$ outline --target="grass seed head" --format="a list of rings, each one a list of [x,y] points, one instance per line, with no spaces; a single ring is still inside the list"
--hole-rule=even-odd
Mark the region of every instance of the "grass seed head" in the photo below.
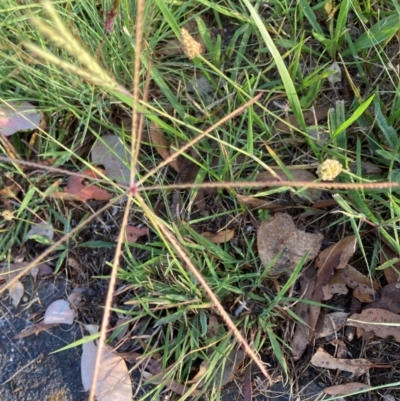
[[[202,45],[193,38],[188,31],[184,28],[182,28],[181,31],[181,46],[182,50],[186,55],[189,59],[193,59],[198,56],[201,55],[202,51]]]
[[[318,166],[317,172],[318,176],[324,181],[332,181],[340,174],[342,170],[342,166],[340,162],[336,160],[332,159],[328,159]]]

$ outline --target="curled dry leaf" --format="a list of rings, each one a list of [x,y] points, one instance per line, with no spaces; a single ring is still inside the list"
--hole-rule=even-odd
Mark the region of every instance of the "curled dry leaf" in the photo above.
[[[372,387],[363,383],[351,382],[349,383],[343,384],[327,387],[323,390],[324,393],[332,396],[349,394],[351,393],[360,391],[366,389],[370,388]]]
[[[309,171],[302,168],[290,168],[289,172],[290,172],[293,177],[295,181],[311,182],[316,181],[317,177]],[[296,195],[309,201],[314,202],[318,201],[322,195],[322,190],[314,188],[308,188],[301,192],[297,192]],[[265,171],[258,174],[256,181],[267,181],[275,182],[279,179],[268,171]],[[282,169],[276,167],[272,167],[273,170],[278,176],[281,180],[290,180],[286,175]],[[268,186],[268,184],[265,185]]]
[[[319,338],[325,337],[335,333],[343,327],[345,326],[349,313],[341,312],[334,312],[325,315],[322,327],[318,330],[316,330],[314,337]]]
[[[0,134],[8,136],[20,131],[33,130],[39,127],[41,116],[39,112],[37,112],[34,106],[28,102],[17,103],[11,101],[6,104],[4,103],[0,105]]]
[[[385,338],[391,336],[398,342],[400,342],[400,315],[388,311],[383,309],[372,308],[363,310],[360,314],[353,314],[348,319],[346,325],[356,327],[367,333],[374,333],[376,337]],[[389,324],[393,323],[393,325]]]
[[[218,244],[228,242],[234,237],[235,230],[233,229],[225,229],[227,230],[220,231],[216,233],[208,232],[204,232],[203,231],[202,236],[206,238],[210,241],[216,244]]]
[[[148,228],[144,226],[145,227],[137,227],[128,225],[127,224],[125,234],[126,232],[126,241],[131,244],[136,243],[139,238],[141,237],[149,234]]]
[[[162,158],[164,160],[168,159],[171,155],[170,148],[169,144],[163,132],[159,126],[155,122],[150,122],[149,133],[150,138],[152,143],[155,147],[157,151]],[[177,160],[173,160],[168,164],[177,172],[179,172],[179,169]],[[179,45],[179,40],[178,43]]]
[[[102,350],[95,392],[96,399],[99,401],[122,401],[131,400],[133,396],[132,391],[132,384],[130,378],[128,369],[124,360],[117,354],[113,352],[111,348],[106,346]],[[85,391],[89,390],[91,385],[97,352],[97,347],[92,340],[82,344],[83,353],[81,359],[81,369],[82,381]]]
[[[44,324],[72,324],[74,319],[76,315],[75,311],[71,309],[68,302],[64,300],[56,300],[47,307],[43,320]]]
[[[105,190],[95,185],[90,183],[86,183],[86,178],[75,176],[70,176],[68,180],[67,188],[64,188],[64,192],[68,194],[73,195],[75,200],[87,201],[92,199],[94,200],[103,201],[111,199],[113,195]],[[89,177],[98,178],[95,172],[90,169],[86,169],[81,172]]]
[[[330,246],[318,254],[315,263],[318,268],[321,269],[327,264],[333,265],[333,269],[342,269],[346,267],[350,258],[352,257],[356,249],[356,238],[353,234],[352,236],[347,236],[337,243]]]
[[[355,359],[349,359],[335,358],[320,347],[313,356],[310,361],[313,366],[319,367],[327,369],[338,369],[342,371],[352,372],[351,373],[356,376],[359,376],[366,373],[371,368],[386,368],[391,366],[389,365],[378,365],[373,363],[366,359],[361,358]]]
[[[372,302],[365,307],[365,309],[375,308],[384,309],[391,312],[395,313],[400,314],[400,283],[392,283],[387,285],[380,290],[380,297],[377,297],[374,302]]]
[[[257,233],[257,242],[258,250],[263,265],[268,266],[276,255],[281,252],[279,257],[271,268],[271,274],[278,274],[292,271],[304,255],[307,254],[307,261],[313,260],[318,253],[324,236],[320,233],[312,234],[297,229],[290,215],[282,213],[276,213],[273,217],[268,220],[261,223]]]
[[[110,179],[122,185],[128,185],[130,180],[130,174],[131,154],[127,145],[123,143],[120,137],[115,135],[105,135],[99,138],[93,147],[91,154],[91,162],[96,165],[101,165],[104,167],[106,176]]]

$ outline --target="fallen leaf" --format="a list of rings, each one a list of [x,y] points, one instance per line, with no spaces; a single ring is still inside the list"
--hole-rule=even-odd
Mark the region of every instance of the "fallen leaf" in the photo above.
[[[380,261],[381,265],[387,264],[389,260],[394,262],[383,270],[386,279],[389,284],[391,283],[400,282],[400,267],[399,254],[396,253],[390,248],[386,245],[384,243],[381,248],[380,255]]]
[[[7,102],[9,103],[0,105],[0,133],[6,136],[9,136],[20,131],[33,130],[39,127],[41,116],[34,106],[28,102],[16,103],[18,102]]]
[[[302,168],[291,167],[288,171],[290,172],[293,177],[294,181],[313,182],[318,178],[309,171]],[[309,201],[314,202],[318,201],[322,195],[322,189],[308,188],[300,192],[296,192],[296,196],[298,196]],[[265,171],[258,174],[256,178],[256,181],[276,182],[279,179],[268,171]],[[291,180],[287,176],[282,169],[276,167],[272,167],[273,171],[278,175],[281,180]],[[268,186],[268,184],[265,185]]]
[[[32,226],[24,238],[24,241],[27,241],[28,239],[32,239],[40,243],[45,244],[49,244],[52,242],[54,235],[54,230],[52,225],[45,222],[40,223]]]
[[[345,326],[349,313],[341,312],[333,312],[325,315],[322,327],[315,331],[314,338],[320,338],[328,336],[335,333],[343,327]]]
[[[359,161],[355,162],[351,162],[349,165],[349,169],[352,173],[357,174],[358,170],[358,165],[360,165],[360,171],[363,176],[374,175],[378,175],[382,173],[383,171],[381,168],[371,163],[362,161]]]
[[[322,120],[327,118],[328,112],[331,107],[332,106],[327,105],[314,107],[314,110],[309,110],[304,113],[304,118],[307,125],[314,125]],[[290,125],[295,128],[299,129],[300,127],[299,123],[294,115],[289,115],[286,122],[280,121],[276,123],[275,128],[278,132],[291,133],[291,127],[288,126]]]
[[[326,70],[333,73],[327,78],[331,85],[332,86],[333,86],[337,83],[342,81],[342,74],[341,69],[338,63],[337,62],[333,62]]]
[[[105,190],[95,185],[90,183],[86,184],[85,182],[87,179],[82,177],[74,176],[70,176],[68,180],[67,188],[64,188],[64,193],[70,194],[77,198],[74,199],[83,201],[87,201],[92,199],[102,201],[111,199],[113,195]],[[96,173],[90,169],[86,169],[81,172],[89,177],[97,178]]]
[[[234,237],[235,231],[234,229],[225,229],[227,230],[220,231],[216,233],[208,232],[204,232],[203,231],[202,236],[206,238],[210,241],[216,244],[218,244],[228,242]]]
[[[16,307],[19,303],[24,293],[24,289],[23,284],[19,281],[18,280],[10,286],[9,290],[13,305]]]
[[[342,269],[346,267],[350,258],[352,257],[356,249],[356,236],[352,235],[353,236],[347,236],[337,243],[330,246],[318,254],[316,259],[315,264],[317,268],[322,269],[324,265],[329,264],[333,266],[333,269]]]
[[[149,234],[148,228],[144,226],[145,227],[137,227],[129,225],[127,225],[125,230],[126,236],[126,241],[130,244],[136,243],[139,238],[141,237]]]
[[[343,384],[327,387],[323,390],[324,393],[330,395],[334,396],[339,395],[344,395],[370,388],[372,387],[363,383],[350,382],[350,383]]]
[[[394,337],[397,342],[400,342],[400,315],[381,309],[374,308],[372,309],[366,309],[361,312],[361,314],[353,314],[348,319],[346,325],[356,327],[367,333],[371,332],[375,334],[375,336],[382,338],[386,338],[390,336]]]
[[[392,283],[385,286],[379,291],[380,297],[376,297],[375,301],[368,304],[364,309],[376,308],[383,309],[400,315],[400,283]]]
[[[68,302],[64,300],[56,300],[48,306],[45,312],[44,318],[43,320],[44,324],[72,324],[74,319],[76,315],[75,311],[71,309]]]
[[[131,400],[133,396],[132,389],[132,384],[130,378],[128,369],[124,360],[118,354],[113,352],[110,347],[105,346],[102,350],[99,367],[97,383],[95,385],[95,394],[97,401],[122,401]],[[90,390],[95,364],[96,357],[98,348],[93,341],[88,341],[82,345],[83,352],[81,359],[81,373],[83,386],[86,392]]]
[[[38,335],[41,331],[46,331],[54,327],[56,327],[60,324],[45,324],[41,322],[37,324],[33,324],[26,329],[21,332],[13,337],[14,340],[17,340],[28,337],[32,335]]]
[[[319,348],[313,356],[310,361],[313,366],[319,367],[327,369],[338,369],[344,371],[351,372],[353,375],[358,376],[367,373],[370,368],[385,368],[392,367],[389,365],[378,365],[373,363],[366,359],[361,358],[355,359],[349,359],[335,358],[321,348]]]
[[[164,160],[168,159],[171,155],[170,148],[169,144],[163,132],[159,126],[155,122],[150,122],[149,133],[150,138],[152,143],[155,147],[157,151],[162,158]],[[179,172],[179,169],[177,160],[173,160],[168,164],[177,172]]]
[[[308,323],[310,315],[309,305],[301,301],[296,303],[295,310],[295,314],[304,321],[304,323],[296,322],[296,327],[292,342],[292,353],[294,360],[299,360],[309,343],[310,331]],[[309,266],[299,278],[300,292],[302,299],[309,300],[311,299],[315,288],[317,272],[314,266]],[[319,315],[319,310],[316,311]]]
[[[106,176],[110,179],[122,185],[128,185],[130,181],[130,172],[131,154],[128,146],[123,142],[119,136],[113,135],[104,135],[97,140],[91,152],[91,160],[93,164],[104,166]]]
[[[353,295],[362,302],[368,303],[373,302],[376,298],[376,290],[380,288],[380,285],[376,282],[365,276],[352,266],[347,264],[346,268],[336,271],[333,277],[339,281],[345,282],[347,286],[353,289]]]
[[[269,200],[265,200],[258,197],[252,196],[248,196],[237,194],[236,195],[237,199],[239,202],[247,207],[260,209],[279,210],[283,210],[288,208],[288,207],[271,203],[271,201]]]
[[[257,236],[257,244],[260,257],[263,266],[268,266],[276,255],[280,252],[282,252],[271,269],[270,274],[278,274],[284,272],[291,272],[306,253],[307,255],[306,262],[314,259],[319,252],[323,238],[322,233],[307,233],[297,229],[290,215],[282,213],[276,213],[273,217],[261,223],[258,229]]]
[[[336,269],[345,267],[349,258],[353,255],[355,248],[355,236],[350,236],[345,238],[338,243],[331,246],[326,249],[319,254],[316,259],[315,264],[319,269],[316,283],[312,298],[313,303],[309,308],[309,340],[311,343],[318,321],[321,307],[318,304],[322,301],[324,293],[323,289],[329,282],[335,270]]]
[[[30,264],[26,262],[19,262],[0,268],[0,281],[4,280],[6,282],[11,280],[19,274],[23,270]],[[36,277],[52,273],[52,269],[46,264],[40,264],[33,267],[27,272],[23,275],[30,275],[36,279]],[[4,284],[0,284],[0,289],[1,289]]]
[[[323,301],[330,300],[333,296],[335,294],[342,295],[346,295],[348,292],[348,287],[347,287],[345,282],[335,282],[335,275],[333,275],[327,285],[323,286],[322,291],[323,289],[323,295],[322,299]]]

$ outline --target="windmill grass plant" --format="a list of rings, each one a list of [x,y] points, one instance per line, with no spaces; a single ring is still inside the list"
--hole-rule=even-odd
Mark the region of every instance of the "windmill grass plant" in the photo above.
[[[115,216],[120,232],[116,246],[107,283],[108,290],[98,345],[111,340],[107,331],[110,315],[120,311],[130,316],[129,324],[138,328],[137,337],[146,336],[142,355],[160,357],[165,374],[156,380],[148,397],[156,400],[172,380],[187,384],[203,360],[208,367],[200,386],[190,384],[181,399],[187,399],[197,387],[214,401],[222,396],[218,373],[225,366],[227,354],[239,344],[248,357],[243,368],[254,363],[267,383],[280,374],[285,382],[296,379],[289,343],[290,329],[297,318],[288,306],[295,302],[291,289],[302,269],[300,263],[287,282],[272,290],[273,283],[258,258],[254,242],[258,212],[239,202],[237,195],[256,195],[276,204],[286,204],[288,191],[297,200],[308,187],[322,188],[334,196],[338,206],[324,213],[299,202],[312,229],[321,217],[329,221],[326,233],[356,233],[361,259],[371,275],[379,273],[379,238],[400,252],[397,224],[400,208],[396,183],[400,182],[399,151],[400,101],[398,43],[400,8],[397,2],[322,1],[270,2],[189,0],[182,2],[149,1],[47,2],[4,0],[0,7],[3,16],[1,42],[0,97],[1,101],[30,101],[44,114],[46,128],[37,131],[34,144],[28,147],[26,133],[9,137],[14,153],[2,139],[0,160],[3,180],[11,179],[23,187],[23,197],[14,199],[15,210],[11,222],[1,219],[0,258],[9,261],[13,248],[21,248],[23,235],[38,218],[53,223],[60,238],[33,261],[28,268],[43,260],[55,262],[57,271],[63,270],[72,251],[69,244],[79,244],[79,232],[112,207],[125,208]],[[92,166],[85,149],[105,132],[120,136],[132,152],[130,185],[121,187],[103,175],[96,182],[115,194],[110,203],[80,204],[81,218],[73,229],[74,205],[48,196],[49,190],[58,180]],[[293,164],[316,169],[327,159],[339,161],[343,169],[336,182],[296,182],[290,179]],[[147,132],[151,123],[158,124],[176,152],[167,160],[161,160]],[[179,182],[169,166],[179,155],[200,167],[194,182]],[[149,226],[150,234],[148,240],[126,247],[123,226],[132,221]],[[221,230],[227,227],[236,229],[233,242],[216,245],[198,234],[202,231]],[[289,180],[267,184],[256,181],[257,172],[270,169],[277,165],[286,172]],[[129,285],[128,309],[111,305],[118,278]],[[309,123],[303,112],[322,104],[332,105],[325,121]],[[199,189],[216,188],[209,198],[208,213],[198,213],[195,200]],[[330,85],[333,62],[339,63],[346,88]],[[238,301],[257,303],[258,312],[234,316]],[[171,208],[171,193],[186,188],[178,215]],[[193,77],[202,78],[212,90],[204,97],[199,86],[189,90]],[[220,323],[217,333],[210,339],[210,315],[217,316]],[[369,176],[364,173],[366,165],[379,166],[379,175]],[[352,93],[345,105],[340,94],[346,89]],[[373,227],[378,235],[373,238],[362,234]],[[279,132],[273,127],[286,121],[286,129]],[[51,166],[44,166],[44,160],[52,160]],[[179,50],[167,53],[168,46]]]

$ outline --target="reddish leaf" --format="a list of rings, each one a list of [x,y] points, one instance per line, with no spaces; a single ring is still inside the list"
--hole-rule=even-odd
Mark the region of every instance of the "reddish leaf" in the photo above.
[[[92,200],[90,199],[101,201],[107,200],[111,199],[113,195],[105,190],[96,186],[95,184],[86,183],[86,178],[79,177],[75,176],[69,176],[67,187],[64,190],[64,192],[76,196],[78,200],[85,201]],[[97,178],[96,173],[90,169],[86,169],[81,172],[89,177]]]
[[[126,236],[126,241],[131,244],[136,243],[138,239],[142,236],[148,235],[149,233],[148,228],[144,226],[145,227],[138,227],[127,225],[125,230]]]

